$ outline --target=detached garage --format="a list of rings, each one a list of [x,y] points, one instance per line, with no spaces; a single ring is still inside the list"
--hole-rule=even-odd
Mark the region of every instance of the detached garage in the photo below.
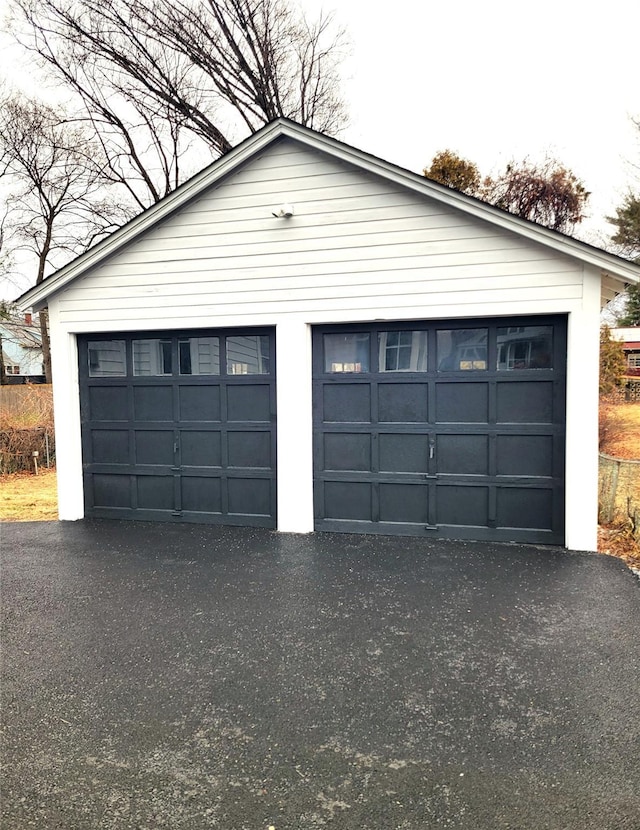
[[[640,278],[640,269],[625,260],[518,218],[288,121],[271,123],[158,204],[20,298],[22,307],[50,308],[61,520],[87,516],[265,526],[291,532],[322,530],[558,544],[578,549],[596,549],[597,481],[598,335],[600,305]]]

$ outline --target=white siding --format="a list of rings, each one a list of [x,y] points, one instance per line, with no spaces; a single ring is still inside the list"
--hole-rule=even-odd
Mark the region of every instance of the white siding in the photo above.
[[[581,302],[582,268],[574,260],[329,157],[284,139],[131,244],[56,296],[60,323],[71,331],[144,327],[175,327],[212,324],[266,324],[290,315],[311,322],[403,317],[408,318],[569,311]],[[289,219],[274,218],[271,211],[284,202],[292,202],[296,213]]]

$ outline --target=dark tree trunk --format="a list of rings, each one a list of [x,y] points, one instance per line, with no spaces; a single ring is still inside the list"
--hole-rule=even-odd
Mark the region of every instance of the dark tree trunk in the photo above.
[[[4,360],[4,355],[2,349],[2,337],[0,334],[0,385],[6,385],[6,370]]]
[[[51,362],[50,345],[48,319],[48,309],[42,309],[39,314],[41,338],[42,342],[43,365],[46,384],[51,384],[52,382]]]

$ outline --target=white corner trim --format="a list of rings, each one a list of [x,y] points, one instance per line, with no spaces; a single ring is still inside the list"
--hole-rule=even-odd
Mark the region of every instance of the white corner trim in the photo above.
[[[60,327],[56,319],[56,304],[52,303],[49,309],[53,382],[54,420],[55,418],[57,487],[58,491],[58,512],[60,520],[77,520],[84,518],[84,498],[82,460],[80,404],[78,369],[77,338]]]

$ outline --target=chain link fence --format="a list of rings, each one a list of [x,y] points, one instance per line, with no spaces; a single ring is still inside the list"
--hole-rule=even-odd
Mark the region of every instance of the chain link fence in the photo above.
[[[610,402],[617,403],[640,403],[640,378],[626,378],[622,386],[610,393],[607,397]]]

